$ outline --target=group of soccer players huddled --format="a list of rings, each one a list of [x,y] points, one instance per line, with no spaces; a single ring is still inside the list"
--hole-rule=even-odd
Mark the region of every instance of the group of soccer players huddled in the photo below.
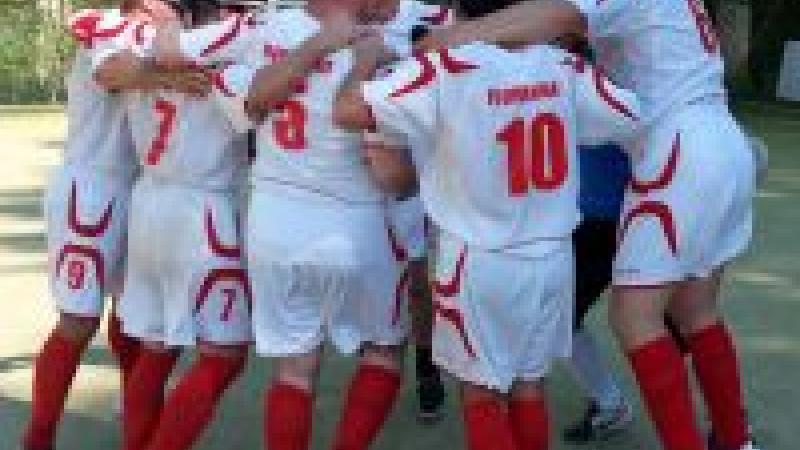
[[[55,433],[81,356],[100,325],[106,295],[114,299],[107,335],[121,370],[122,450],[188,450],[213,419],[221,397],[243,372],[250,350],[274,362],[263,392],[263,446],[269,450],[309,450],[324,348],[358,357],[345,397],[330,449],[368,450],[393,410],[402,386],[406,350],[414,348],[420,419],[432,423],[443,411],[445,373],[457,383],[468,450],[546,450],[553,441],[544,384],[555,362],[563,359],[589,397],[586,415],[563,433],[569,442],[590,443],[628,427],[633,411],[583,318],[610,284],[609,322],[640,389],[642,401],[664,450],[754,450],[734,343],[718,307],[724,267],[749,246],[757,161],[752,145],[728,109],[718,38],[701,0],[457,0],[443,7],[414,0],[311,0],[291,6],[250,0],[119,0],[117,8],[77,11],[68,26],[78,48],[68,81],[68,134],[63,164],[54,172],[46,197],[50,282],[60,316],[34,364],[32,413],[21,442],[22,450],[55,450]],[[697,424],[689,374],[703,394],[710,428]],[[192,362],[182,374],[171,374],[180,355],[191,352]]]

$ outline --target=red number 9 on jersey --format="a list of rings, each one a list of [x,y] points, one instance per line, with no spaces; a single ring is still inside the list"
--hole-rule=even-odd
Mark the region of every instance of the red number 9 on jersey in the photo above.
[[[515,118],[501,131],[497,133],[497,140],[505,144],[508,156],[509,184],[509,191],[511,196],[525,196],[533,188],[542,191],[550,191],[555,190],[562,186],[566,180],[568,173],[567,148],[566,134],[563,122],[557,115],[549,113],[542,113],[529,122],[522,118]]]

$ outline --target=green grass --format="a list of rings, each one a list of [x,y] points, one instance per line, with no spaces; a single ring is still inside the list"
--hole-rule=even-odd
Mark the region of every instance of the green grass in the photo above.
[[[726,284],[726,311],[738,333],[750,410],[758,439],[766,450],[793,450],[798,448],[794,433],[799,422],[800,388],[800,332],[797,325],[800,318],[800,238],[800,207],[800,107],[786,103],[746,103],[737,106],[740,115],[750,128],[770,144],[771,170],[767,184],[758,195],[756,236],[752,252],[735,265]],[[270,374],[270,364],[254,358],[242,380],[228,393],[213,425],[196,448],[202,450],[239,449],[261,449],[263,387]],[[413,419],[414,401],[413,385],[407,383],[400,403],[374,450],[447,450],[464,448],[456,397],[451,391],[447,418],[435,427],[419,427]],[[68,413],[59,438],[59,450],[118,448],[119,438],[117,427],[106,404],[98,401],[97,406],[88,405]],[[331,356],[325,363],[315,419],[314,449],[328,449],[348,379],[353,369],[352,360]],[[574,384],[562,369],[556,369],[548,383],[556,433],[580,412],[582,404]],[[647,420],[641,415],[631,431],[606,443],[584,448],[595,450],[654,450],[658,448]],[[8,436],[15,437],[28,409],[27,400],[2,403],[0,410],[0,450],[10,450]],[[24,118],[11,120],[34,128],[43,126],[38,118],[52,118],[53,110],[21,110],[16,112],[0,108],[0,119],[13,115]],[[626,390],[633,399],[638,398],[625,365],[611,340],[606,339],[605,344],[625,382]],[[590,316],[591,326],[607,339],[605,309],[601,306]],[[89,357],[92,369],[112,364],[104,349],[94,349]],[[556,450],[573,449],[559,441],[552,447]],[[30,364],[30,357],[13,362],[20,365]],[[91,399],[91,384],[79,387],[88,391]],[[0,359],[0,369],[11,362]]]

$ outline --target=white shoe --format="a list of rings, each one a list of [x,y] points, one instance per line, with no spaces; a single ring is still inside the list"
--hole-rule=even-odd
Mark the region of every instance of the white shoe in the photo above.
[[[751,442],[747,442],[740,450],[760,450],[759,448],[755,446],[754,442],[750,441]]]

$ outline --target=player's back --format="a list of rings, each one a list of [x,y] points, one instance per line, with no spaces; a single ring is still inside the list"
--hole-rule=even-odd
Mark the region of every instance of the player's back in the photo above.
[[[127,122],[124,101],[121,95],[109,92],[99,86],[94,80],[94,55],[99,51],[103,40],[113,39],[129,31],[129,24],[120,14],[118,10],[99,11],[95,10],[86,10],[75,16],[70,22],[71,33],[79,40],[70,72],[67,78],[67,114],[68,126],[64,164],[92,173],[110,174],[121,179],[130,179],[135,171],[135,161],[131,136]]]
[[[437,149],[428,162],[422,162],[422,192],[436,192],[441,198],[427,199],[426,203],[435,205],[432,215],[448,229],[455,230],[467,241],[491,248],[513,246],[541,240],[566,237],[578,222],[577,197],[576,117],[569,66],[565,65],[566,53],[543,45],[515,52],[484,44],[473,44],[453,50],[439,52],[439,76],[447,77],[439,83],[439,114],[443,130],[438,138]],[[432,164],[444,170],[429,171]],[[426,77],[424,68],[419,78]]]
[[[297,91],[264,121],[258,129],[258,155],[253,169],[254,181],[257,185],[262,182],[283,184],[320,193],[327,196],[353,202],[379,202],[381,195],[369,176],[360,158],[360,134],[348,132],[334,126],[332,116],[332,106],[337,90],[352,68],[353,61],[352,54],[348,49],[331,55],[321,60],[315,69],[302,81],[298,80]],[[271,19],[265,50],[268,58],[275,62],[299,46],[319,30],[320,23],[303,10],[288,10],[276,13]]]
[[[246,167],[247,161],[246,149],[241,146],[240,135],[229,122],[224,113],[212,98],[198,99],[174,92],[129,93],[129,117],[139,159],[145,175],[154,177],[161,181],[176,183],[192,187],[215,189],[230,189],[236,187]]]
[[[598,49],[598,61],[610,70],[615,81],[638,94],[642,100],[643,116],[647,121],[657,120],[673,110],[694,102],[710,99],[724,100],[726,93],[724,86],[724,65],[720,50],[720,45],[710,17],[701,0],[607,0],[600,2],[593,0],[573,0],[586,11],[595,11],[588,13],[590,33]]]
[[[475,43],[455,49],[415,55],[415,60],[402,63],[388,78],[367,83],[363,92],[381,129],[407,136],[420,176],[420,191],[429,214],[440,227],[472,245],[492,249],[523,246],[567,238],[578,223],[577,174],[576,146],[630,138],[637,129],[639,109],[635,96],[614,86],[594,68],[558,49],[546,46],[536,46],[513,51],[482,43]]]

